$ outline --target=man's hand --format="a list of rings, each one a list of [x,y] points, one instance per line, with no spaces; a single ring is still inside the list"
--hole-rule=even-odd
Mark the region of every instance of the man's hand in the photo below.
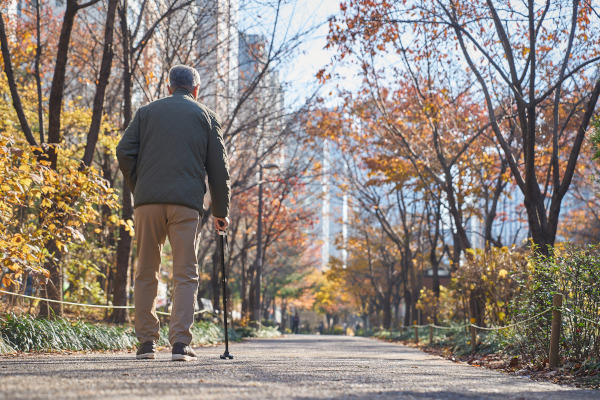
[[[222,218],[214,217],[214,223],[215,229],[219,231],[219,230],[222,231],[226,230],[226,229],[229,224],[229,218]]]

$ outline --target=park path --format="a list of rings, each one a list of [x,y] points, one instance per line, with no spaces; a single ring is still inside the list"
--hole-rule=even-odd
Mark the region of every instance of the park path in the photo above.
[[[235,360],[219,360],[223,347],[198,348],[199,360],[195,362],[171,362],[169,351],[161,352],[157,360],[135,360],[134,353],[109,353],[0,357],[0,399],[181,399],[186,398],[209,399],[307,399],[316,398],[341,399],[600,399],[600,391],[586,391],[545,383],[540,383],[491,370],[453,363],[408,347],[365,338],[339,336],[292,335],[275,339],[254,339],[230,346]]]

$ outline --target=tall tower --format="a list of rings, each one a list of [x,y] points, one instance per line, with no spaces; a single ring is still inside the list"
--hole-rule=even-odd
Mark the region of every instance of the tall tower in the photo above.
[[[329,263],[331,252],[330,244],[331,240],[330,234],[331,214],[331,187],[330,183],[331,177],[331,164],[329,148],[329,142],[326,140],[323,141],[322,175],[321,179],[322,183],[322,199],[321,222],[321,239],[322,243],[321,252],[321,268],[322,270],[326,269]]]
[[[216,112],[221,121],[226,120],[233,110],[237,101],[238,93],[238,45],[239,39],[238,24],[239,4],[238,0],[197,0],[199,15],[198,23],[201,28],[198,32],[198,58],[195,66],[200,73],[202,81],[199,99]]]
[[[272,163],[277,165],[282,169],[285,165],[285,144],[280,143],[281,139],[281,134],[285,124],[283,91],[278,72],[269,67],[268,58],[268,41],[263,35],[240,33],[239,38],[239,86],[240,98],[246,97],[237,115],[243,122],[247,131],[251,131],[256,143],[255,151],[261,158],[266,150],[271,153],[262,161],[267,164]],[[279,151],[272,150],[279,147]]]

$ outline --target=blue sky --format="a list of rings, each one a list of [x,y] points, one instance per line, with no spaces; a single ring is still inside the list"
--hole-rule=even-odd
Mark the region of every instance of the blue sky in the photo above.
[[[286,104],[292,104],[299,103],[317,87],[316,75],[319,70],[331,62],[334,52],[325,49],[328,26],[327,22],[329,17],[339,13],[340,0],[288,0],[282,2],[276,33],[275,41],[276,45],[284,42],[297,33],[312,27],[318,27],[301,45],[293,59],[278,68],[281,80],[287,83]],[[240,29],[254,33],[262,33],[271,32],[275,18],[275,8],[267,6],[255,5],[259,2],[249,2],[253,5],[243,6],[240,15]]]

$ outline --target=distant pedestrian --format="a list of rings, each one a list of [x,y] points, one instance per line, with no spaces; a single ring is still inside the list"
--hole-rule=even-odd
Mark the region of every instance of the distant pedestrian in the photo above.
[[[324,323],[321,321],[318,327],[319,334],[322,335],[324,331]]]
[[[134,196],[134,216],[138,261],[135,277],[134,291],[136,335],[140,343],[136,359],[156,359],[155,345],[159,339],[159,321],[155,312],[161,253],[167,235],[173,250],[173,275],[174,283],[172,312],[169,330],[169,340],[172,346],[172,360],[195,360],[197,356],[190,346],[192,338],[191,328],[198,284],[198,252],[205,190],[205,178],[208,178],[215,229],[225,230],[229,222],[230,182],[228,161],[220,126],[215,113],[196,101],[200,85],[200,77],[196,69],[178,64],[169,71],[169,96],[155,101],[139,108],[117,147],[117,155],[123,176]]]
[[[292,318],[292,332],[293,334],[297,334],[298,332],[300,321],[300,319],[297,311],[294,316]]]

